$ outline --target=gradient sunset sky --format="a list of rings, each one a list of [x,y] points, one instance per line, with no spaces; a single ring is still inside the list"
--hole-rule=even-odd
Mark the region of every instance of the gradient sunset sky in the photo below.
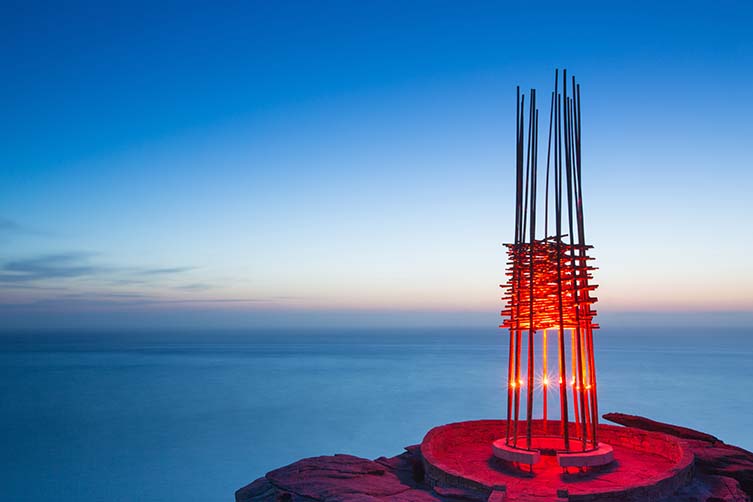
[[[550,93],[555,68],[568,68],[582,86],[584,198],[588,236],[595,249],[600,314],[622,322],[660,315],[684,324],[700,315],[734,324],[753,320],[753,4],[749,2],[668,2],[526,3],[346,1],[342,2],[136,3],[5,3],[0,9],[3,120],[0,124],[0,319],[3,329],[50,327],[222,327],[349,324],[496,324],[506,257],[502,245],[513,234],[515,85]]]

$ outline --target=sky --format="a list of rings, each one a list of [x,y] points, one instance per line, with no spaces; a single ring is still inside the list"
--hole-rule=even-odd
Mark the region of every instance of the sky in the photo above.
[[[502,243],[512,240],[514,209],[514,127],[516,86],[549,94],[555,68],[568,68],[582,87],[584,204],[587,231],[596,260],[601,323],[747,324],[753,320],[753,199],[753,5],[749,2],[633,2],[561,3],[332,1],[328,2],[129,2],[3,3],[0,7],[0,52],[4,69],[0,87],[0,329],[387,325],[497,325],[506,257]]]

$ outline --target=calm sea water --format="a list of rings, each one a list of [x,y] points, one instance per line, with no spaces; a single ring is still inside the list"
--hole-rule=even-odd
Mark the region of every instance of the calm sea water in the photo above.
[[[307,456],[343,452],[371,458],[400,453],[403,446],[417,443],[432,426],[458,420],[501,417],[504,413],[504,381],[506,369],[506,334],[495,330],[430,330],[426,329],[318,332],[184,333],[0,335],[0,499],[18,501],[231,501],[235,490],[274,468]],[[677,423],[715,434],[728,442],[753,449],[752,417],[753,331],[664,329],[642,331],[602,329],[596,340],[601,412],[620,411]]]

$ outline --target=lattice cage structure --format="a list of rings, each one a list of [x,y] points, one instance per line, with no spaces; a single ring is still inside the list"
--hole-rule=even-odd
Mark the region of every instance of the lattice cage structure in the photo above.
[[[557,71],[551,103],[545,174],[538,171],[538,114],[535,89],[531,90],[527,115],[525,111],[525,97],[518,88],[516,127],[516,186],[515,241],[506,245],[508,257],[507,265],[502,328],[509,329],[509,349],[507,389],[507,427],[505,443],[508,447],[531,451],[544,449],[559,452],[589,451],[597,449],[598,402],[593,337],[596,328],[593,291],[598,287],[592,283],[593,259],[589,253],[592,248],[585,240],[581,175],[581,139],[580,86],[573,79],[569,90],[565,71],[561,87]],[[559,415],[560,426],[550,434],[539,437],[533,435],[532,421],[539,405],[539,395],[545,427],[551,411]],[[550,411],[550,394],[554,394],[559,406]],[[536,193],[540,177],[546,186],[542,193]],[[536,227],[537,217],[544,220],[540,228]],[[524,417],[520,411],[525,403]]]

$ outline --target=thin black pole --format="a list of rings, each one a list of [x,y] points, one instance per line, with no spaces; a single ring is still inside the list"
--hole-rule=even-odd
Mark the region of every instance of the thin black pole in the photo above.
[[[569,411],[567,393],[567,373],[565,348],[563,292],[562,241],[562,110],[556,71],[555,78],[556,101],[555,118],[555,186],[556,238],[556,258],[559,324],[558,329],[559,360],[560,378],[559,377],[561,412],[561,424],[565,451],[570,451],[569,438]],[[566,70],[563,70],[563,79],[566,79]]]
[[[579,308],[579,296],[577,274],[577,261],[575,251],[575,243],[573,213],[573,175],[571,138],[572,132],[572,125],[571,100],[566,100],[565,116],[566,120],[566,164],[567,186],[568,216],[570,248],[569,256],[572,276],[571,281],[572,293],[575,303],[575,336],[576,346],[570,349],[576,351],[576,379],[575,383],[580,409],[582,450],[586,450],[586,430],[587,424],[585,402],[585,391],[583,383],[582,348]],[[577,405],[574,413],[578,412]]]
[[[545,192],[544,201],[545,205],[544,218],[544,238],[545,244],[548,237],[549,196],[550,165],[552,141],[552,125],[555,100],[555,93],[552,92],[550,111],[548,141],[545,184]]]
[[[562,405],[562,413],[561,417],[565,450],[570,451],[570,433],[569,408],[567,404],[567,367],[565,355],[565,325],[564,306],[562,302],[563,289],[562,284],[562,249],[563,245],[562,238],[562,135],[564,120],[562,116],[563,100],[558,88],[557,97],[557,139],[555,143],[557,147],[556,163],[557,181],[557,278],[557,290],[559,317],[560,375],[560,398]],[[562,70],[563,80],[563,89],[567,90],[567,70]]]
[[[580,224],[581,230],[580,235],[582,254],[583,258],[582,265],[584,276],[583,281],[586,288],[584,296],[587,301],[585,308],[587,312],[587,319],[586,340],[588,355],[590,392],[591,396],[592,436],[592,442],[595,449],[598,445],[598,409],[595,358],[593,339],[592,319],[593,315],[591,311],[590,289],[588,286],[588,273],[587,262],[585,258],[586,243],[584,219],[581,170],[582,161],[581,154],[581,108],[580,85],[578,84],[576,88],[577,105],[576,103],[577,116],[576,127],[577,135],[576,139],[577,151],[576,163],[577,167],[578,189],[580,216]]]
[[[531,181],[529,190],[531,202],[530,209],[529,263],[529,316],[528,351],[528,363],[527,374],[528,378],[527,399],[527,448],[531,450],[533,407],[534,375],[534,336],[536,330],[534,324],[534,301],[535,297],[534,282],[534,275],[536,211],[537,146],[538,126],[538,112],[536,108],[536,95],[535,90],[531,90],[530,112],[529,117],[532,133],[531,141],[529,145],[529,152],[533,152],[529,159],[530,163]]]
[[[525,173],[525,190],[524,195],[523,218],[522,239],[525,243],[525,234],[528,227],[527,219],[528,217],[528,202],[530,190],[530,179],[532,147],[532,129],[533,125],[532,112],[531,113],[534,97],[534,91],[532,90],[531,98],[529,101],[529,115],[528,128],[527,149],[527,153]]]
[[[517,446],[520,403],[520,373],[521,353],[522,343],[519,310],[521,298],[522,278],[522,271],[519,266],[519,255],[523,237],[523,226],[519,222],[514,249],[515,259],[517,271],[517,279],[516,288],[517,296],[516,301],[515,366],[515,378],[513,438],[513,445]],[[522,203],[523,187],[524,149],[524,121],[525,97],[523,94],[520,101],[518,154],[517,159],[518,163],[517,167],[519,175],[517,188],[519,196],[519,199]],[[523,209],[521,205],[521,220],[523,216]]]
[[[515,330],[512,322],[509,327],[509,344],[507,390],[507,410],[506,433],[506,443],[509,444],[512,413],[513,383],[514,370],[515,362],[514,358],[515,352]],[[514,245],[518,243],[518,230],[520,214],[520,172],[518,168],[519,164],[520,126],[519,122],[520,112],[520,87],[517,85],[516,94],[516,117],[515,121],[516,135],[516,188]],[[511,275],[512,285],[517,280],[516,265],[516,261],[514,258],[514,246],[508,249],[508,253],[511,258]],[[510,297],[510,314],[512,319],[517,319],[517,311],[513,297],[514,291],[508,288],[508,294]]]
[[[571,138],[573,161],[572,160],[573,172],[577,235],[577,274],[575,278],[578,290],[576,309],[577,309],[580,342],[582,347],[580,352],[582,360],[582,378],[581,394],[582,406],[585,411],[584,448],[589,434],[593,431],[592,402],[590,388],[590,356],[586,325],[589,321],[587,312],[588,304],[588,289],[586,281],[588,272],[586,256],[584,226],[582,207],[582,201],[581,178],[579,168],[579,140],[577,99],[578,99],[576,79],[573,75],[572,80],[573,95],[570,108],[571,116]]]

